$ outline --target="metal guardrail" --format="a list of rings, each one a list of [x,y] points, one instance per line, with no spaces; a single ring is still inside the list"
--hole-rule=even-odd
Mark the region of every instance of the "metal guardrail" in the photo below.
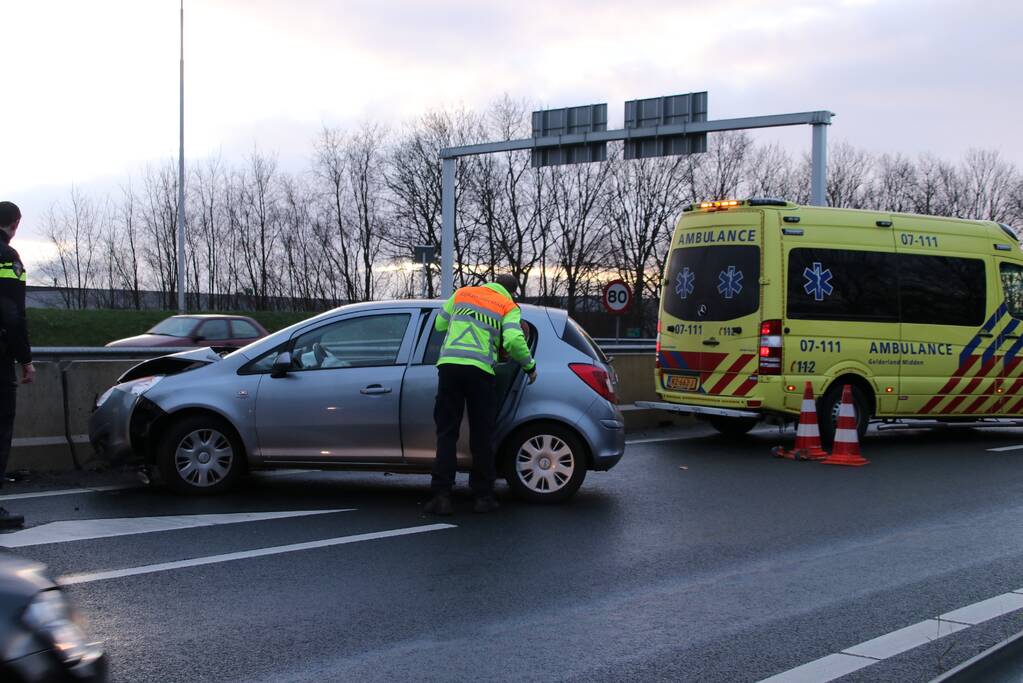
[[[610,338],[595,338],[594,340],[603,351],[610,354],[619,353],[653,353],[655,349],[656,340],[652,339]]]

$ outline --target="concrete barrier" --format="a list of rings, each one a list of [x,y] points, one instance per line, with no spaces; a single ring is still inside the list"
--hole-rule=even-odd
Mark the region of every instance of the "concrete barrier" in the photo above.
[[[94,453],[87,439],[89,418],[97,396],[110,387],[123,372],[138,363],[140,359],[112,360],[87,358],[36,362],[37,374],[34,384],[20,386],[12,452],[8,470],[60,471],[99,468],[104,465]],[[626,421],[626,430],[633,431],[658,426],[691,423],[692,418],[668,412],[636,408],[632,402],[639,400],[657,400],[653,382],[654,358],[652,353],[617,353],[612,363],[619,377],[619,399]]]

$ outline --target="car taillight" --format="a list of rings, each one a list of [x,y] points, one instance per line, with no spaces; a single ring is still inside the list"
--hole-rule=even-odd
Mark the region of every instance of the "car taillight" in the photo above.
[[[759,350],[759,375],[780,375],[782,367],[782,320],[764,320],[761,326],[761,334]]]
[[[659,369],[659,360],[661,344],[661,322],[659,319],[657,322],[657,331],[655,345],[655,369]]]
[[[605,399],[612,403],[616,403],[617,399],[611,379],[608,373],[602,368],[596,365],[581,363],[573,363],[569,365],[570,369],[592,389]]]

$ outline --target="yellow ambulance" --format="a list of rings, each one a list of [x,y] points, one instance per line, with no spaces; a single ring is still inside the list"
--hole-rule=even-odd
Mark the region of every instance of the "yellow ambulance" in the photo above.
[[[949,422],[1023,416],[1023,252],[1014,231],[997,223],[894,213],[801,206],[772,198],[705,202],[684,209],[676,227],[663,273],[654,382],[661,400],[642,405],[700,415],[724,434],[743,434],[764,418],[788,420],[798,417],[806,381],[812,383],[824,443],[831,443],[843,385],[851,385],[861,437],[870,418],[892,423],[907,419]]]

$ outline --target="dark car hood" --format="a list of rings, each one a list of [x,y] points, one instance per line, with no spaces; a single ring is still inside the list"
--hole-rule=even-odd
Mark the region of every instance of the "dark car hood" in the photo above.
[[[109,347],[187,347],[196,345],[190,337],[176,337],[167,335],[149,334],[142,334],[113,341],[105,345]]]
[[[208,346],[188,351],[184,351],[144,361],[136,365],[127,371],[118,379],[118,383],[155,375],[173,375],[220,361],[221,357],[214,348]]]

